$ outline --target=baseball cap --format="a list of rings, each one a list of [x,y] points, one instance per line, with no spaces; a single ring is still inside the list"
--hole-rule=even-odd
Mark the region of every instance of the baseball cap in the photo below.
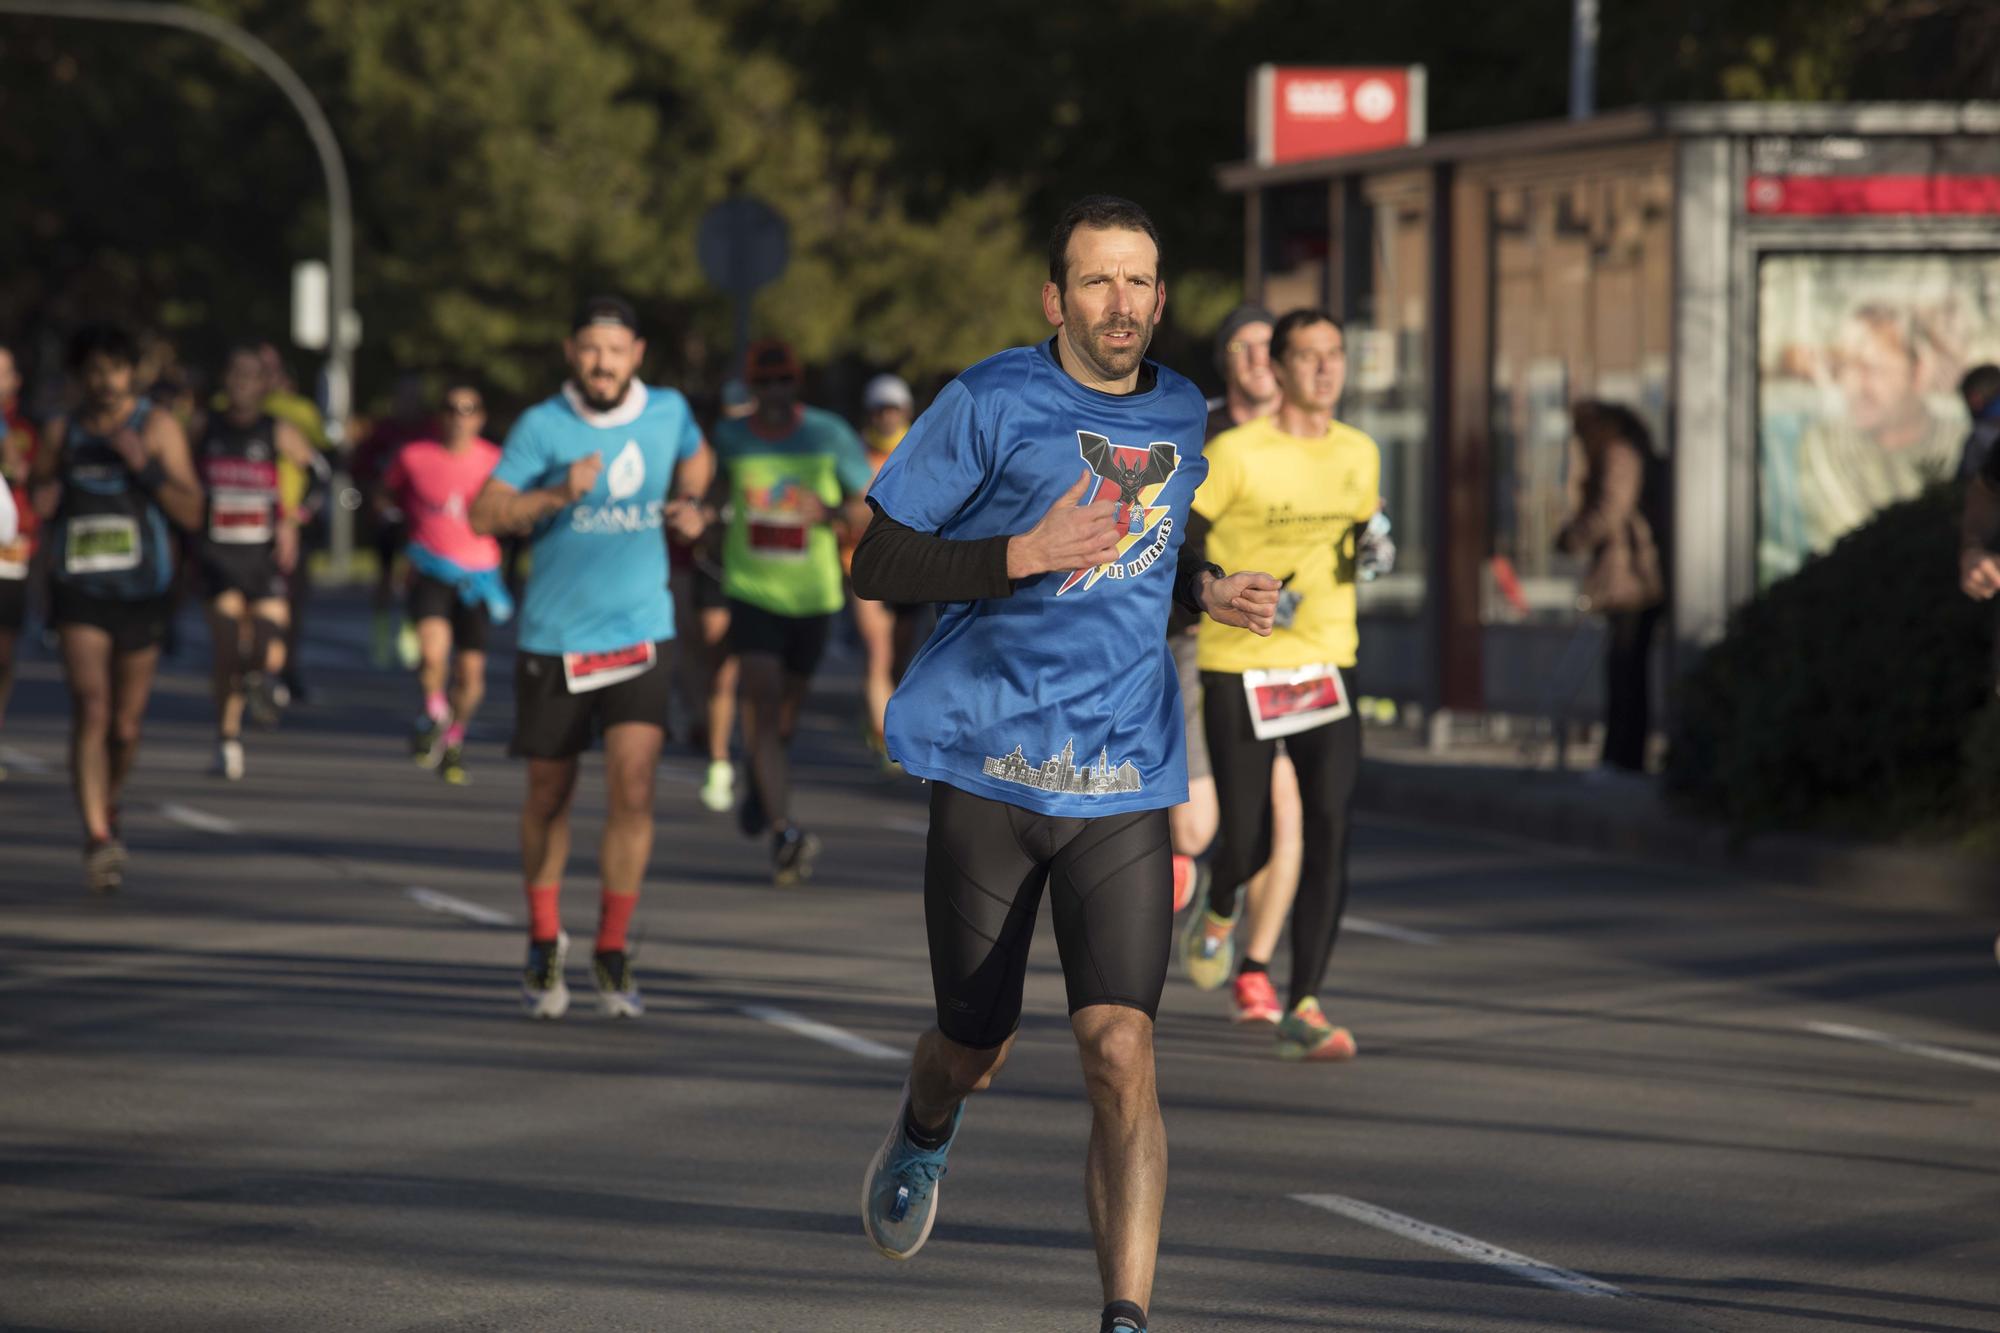
[[[884,407],[900,407],[906,409],[913,407],[913,395],[907,383],[897,375],[884,373],[875,376],[865,385],[863,402],[865,410],[872,411]]]
[[[579,308],[572,322],[572,330],[577,331],[594,326],[614,326],[626,328],[636,336],[641,335],[637,313],[631,304],[622,298],[611,295],[599,295],[589,299]]]
[[[802,365],[790,344],[778,339],[764,339],[751,343],[746,354],[744,378],[751,384],[786,379],[799,379],[803,377]]]
[[[1224,318],[1215,335],[1214,354],[1218,370],[1226,370],[1228,344],[1243,327],[1254,323],[1275,324],[1275,318],[1267,309],[1256,303],[1246,302],[1236,307]]]

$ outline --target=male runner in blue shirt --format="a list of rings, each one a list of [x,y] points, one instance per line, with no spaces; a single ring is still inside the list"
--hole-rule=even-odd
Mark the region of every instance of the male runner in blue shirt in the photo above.
[[[570,1000],[562,972],[568,941],[560,926],[559,892],[570,841],[569,814],[581,754],[601,732],[606,754],[607,814],[600,852],[601,899],[593,971],[602,1011],[617,1017],[637,1017],[644,1007],[632,974],[626,937],[653,839],[653,792],[671,688],[668,653],[675,631],[662,526],[700,525],[692,503],[708,486],[713,460],[682,394],[635,380],[646,350],[632,306],[615,297],[598,297],[585,304],[564,347],[573,375],[560,392],[524,413],[508,436],[500,462],[473,503],[470,524],[481,535],[533,533],[533,568],[524,596],[516,658],[516,725],[512,749],[529,763],[521,826],[530,941],[522,998],[534,1018],[561,1018]]]
[[[1280,586],[1271,576],[1179,562],[1191,499],[1202,477],[1206,403],[1192,383],[1144,358],[1164,302],[1156,228],[1130,201],[1095,195],[1071,206],[1053,231],[1043,311],[1058,333],[1046,344],[999,353],[949,384],[883,467],[867,498],[876,514],[852,564],[855,595],[875,600],[943,602],[938,626],[890,700],[886,731],[890,756],[933,784],[924,894],[938,1025],[920,1038],[896,1119],[864,1178],[863,1226],[881,1253],[907,1259],[926,1241],[935,1218],[938,1182],[968,1095],[989,1086],[1016,1035],[1037,908],[1047,888],[1094,1122],[1084,1182],[1103,1286],[1102,1330],[1144,1330],[1157,1252],[1167,1156],[1155,1088],[1152,1035],[1172,934],[1172,873],[1166,809],[1186,799],[1185,727],[1164,631],[1171,602],[1268,635]]]

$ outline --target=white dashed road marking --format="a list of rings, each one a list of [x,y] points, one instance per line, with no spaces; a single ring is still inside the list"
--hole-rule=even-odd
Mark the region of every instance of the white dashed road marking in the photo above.
[[[1331,1194],[1297,1194],[1288,1196],[1298,1202],[1317,1207],[1416,1242],[1501,1269],[1522,1280],[1587,1297],[1622,1297],[1623,1290],[1581,1274],[1563,1269],[1467,1236],[1346,1196]]]
[[[1905,1039],[1871,1029],[1841,1024],[1813,1022],[1803,1025],[1806,1029],[1821,1035],[1866,1043],[1906,1053],[1994,1072],[2000,1072],[2000,1058],[1957,1050],[1924,1042]]]
[[[758,1020],[864,1058],[883,1060],[899,1060],[907,1057],[907,1053],[839,1028],[800,1016],[783,1009],[760,1005],[741,1006],[741,1012]]]

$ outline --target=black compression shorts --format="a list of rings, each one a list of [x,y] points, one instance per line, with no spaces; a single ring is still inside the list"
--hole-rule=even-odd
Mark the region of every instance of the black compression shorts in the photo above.
[[[21,630],[26,618],[28,579],[0,578],[0,631],[17,632]]]
[[[1172,931],[1172,870],[1167,814],[1164,809],[1088,818],[1047,816],[933,782],[925,875],[925,912],[939,1028],[949,1040],[974,1049],[991,1049],[1004,1043],[1019,1024],[1027,963],[1044,886],[1048,887],[1070,1014],[1095,1004],[1121,1005],[1155,1016],[1164,986]]]
[[[832,621],[831,614],[796,616],[783,615],[731,597],[728,602],[730,613],[729,646],[738,655],[761,653],[779,657],[785,674],[809,678],[816,670],[825,650]]]
[[[269,543],[234,546],[203,542],[198,549],[196,564],[201,595],[204,601],[213,601],[227,592],[238,592],[247,601],[286,600],[288,593],[286,577],[278,567],[275,547]]]
[[[429,618],[447,619],[451,627],[453,648],[457,651],[483,653],[487,649],[490,615],[484,602],[468,603],[461,599],[456,587],[413,570],[407,602],[407,615],[414,624]]]

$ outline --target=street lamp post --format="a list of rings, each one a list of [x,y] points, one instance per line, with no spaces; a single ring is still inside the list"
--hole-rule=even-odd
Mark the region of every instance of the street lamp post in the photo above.
[[[294,70],[268,45],[238,25],[186,5],[135,0],[0,0],[0,13],[152,25],[181,29],[210,37],[243,56],[275,82],[304,122],[324,172],[329,204],[328,344],[326,426],[329,439],[337,445],[344,442],[351,403],[353,341],[349,313],[353,301],[352,210],[349,182],[339,145],[322,107]],[[351,545],[352,515],[335,506],[332,562],[344,570]]]

